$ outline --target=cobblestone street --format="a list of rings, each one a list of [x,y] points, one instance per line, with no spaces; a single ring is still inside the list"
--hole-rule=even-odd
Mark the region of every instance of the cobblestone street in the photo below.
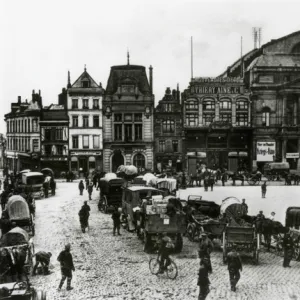
[[[34,241],[36,251],[43,250],[49,251],[53,254],[51,262],[54,266],[51,275],[45,277],[41,275],[31,278],[33,285],[39,289],[47,290],[48,299],[70,299],[75,300],[94,299],[198,299],[197,275],[199,262],[197,255],[197,243],[193,243],[184,238],[183,252],[173,256],[180,270],[175,281],[169,279],[164,275],[155,276],[150,273],[148,263],[151,256],[143,252],[143,245],[136,235],[122,230],[122,236],[112,236],[112,221],[110,216],[99,212],[97,206],[99,192],[94,190],[92,200],[88,202],[91,207],[90,230],[84,234],[80,230],[78,215],[79,208],[88,197],[86,189],[83,196],[79,196],[78,183],[58,183],[57,196],[36,201],[36,234]],[[300,263],[293,261],[290,269],[283,269],[281,258],[272,253],[261,252],[259,266],[251,265],[251,260],[243,259],[244,265],[241,279],[237,287],[236,293],[230,291],[228,271],[222,262],[222,251],[217,251],[212,254],[213,273],[210,277],[211,283],[211,292],[206,299],[289,299],[293,295],[300,296],[299,278]],[[75,289],[69,292],[63,287],[62,291],[57,291],[60,278],[60,268],[56,258],[66,243],[70,243],[76,270],[74,274],[72,284]],[[206,193],[211,197],[219,198],[223,195],[225,196],[224,190],[234,196],[233,189],[239,190],[241,188],[219,187],[212,193]],[[299,187],[287,187],[292,191],[297,192]],[[183,193],[195,194],[196,188],[192,191],[187,190]],[[248,187],[251,191],[259,188]]]

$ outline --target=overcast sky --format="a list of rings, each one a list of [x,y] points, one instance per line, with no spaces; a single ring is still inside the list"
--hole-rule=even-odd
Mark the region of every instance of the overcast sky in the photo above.
[[[0,74],[0,95],[1,99],[0,112],[0,132],[5,132],[3,114],[10,112],[10,103],[16,101],[19,94],[24,99],[30,99],[32,90],[41,90],[44,105],[57,102],[57,96],[67,83],[67,71],[70,70],[72,83],[80,76],[86,63],[89,74],[106,88],[110,67],[114,65],[126,64],[126,54],[128,48],[130,53],[130,63],[148,67],[152,64],[154,75],[154,92],[157,103],[163,96],[166,87],[176,88],[178,82],[182,91],[187,87],[191,76],[190,65],[190,37],[193,36],[194,44],[194,76],[217,76],[240,57],[240,37],[243,36],[244,54],[253,48],[252,27],[262,27],[262,43],[284,36],[300,29],[300,2],[278,1],[224,1],[154,0],[106,0],[47,0],[1,1],[0,14],[0,31],[1,35],[0,56],[1,61]]]

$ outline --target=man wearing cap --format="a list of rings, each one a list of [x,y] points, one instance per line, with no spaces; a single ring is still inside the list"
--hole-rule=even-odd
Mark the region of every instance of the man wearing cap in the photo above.
[[[72,272],[73,271],[75,271],[75,267],[74,267],[72,255],[70,252],[71,248],[70,244],[68,244],[65,246],[65,250],[61,251],[57,259],[60,263],[61,267],[61,272],[62,278],[59,285],[58,290],[62,290],[61,289],[67,277],[67,290],[72,290],[73,288],[72,286],[71,288]]]
[[[169,255],[174,247],[174,245],[171,239],[167,234],[166,231],[165,233],[164,231],[160,237],[159,245],[160,244],[159,252],[160,258],[160,268],[159,273],[163,273],[170,263]]]
[[[40,251],[33,255],[36,259],[36,263],[33,268],[33,272],[32,274],[33,276],[36,275],[36,271],[38,267],[39,264],[41,263],[43,270],[44,275],[48,275],[50,273],[49,270],[50,259],[52,255],[51,252]]]
[[[241,212],[243,216],[248,214],[248,206],[245,202],[245,199],[242,199],[242,201],[241,208],[242,206]]]
[[[198,274],[198,280],[197,284],[199,287],[200,288],[199,293],[198,300],[205,300],[210,291],[209,289],[210,281],[208,277],[208,268],[206,263],[204,259],[200,261],[200,266]]]
[[[212,242],[208,237],[206,233],[202,233],[201,236],[201,240],[199,244],[199,248],[198,252],[200,260],[201,259],[206,258],[207,260],[208,273],[212,273],[212,269],[210,257],[210,253],[212,252],[213,248],[214,247]]]
[[[87,203],[87,201],[84,201],[84,205],[81,208],[78,214],[79,216],[82,232],[85,233],[85,229],[89,227],[88,218],[89,220],[90,212],[90,207]]]
[[[284,268],[288,267],[292,267],[290,265],[290,261],[292,260],[294,249],[294,243],[293,239],[290,234],[289,232],[285,234],[283,241],[284,256],[283,265]]]
[[[239,255],[236,250],[236,245],[232,245],[231,250],[227,255],[228,268],[230,280],[231,289],[232,291],[236,291],[236,286],[240,278],[240,272],[238,271],[242,271],[242,263]]]

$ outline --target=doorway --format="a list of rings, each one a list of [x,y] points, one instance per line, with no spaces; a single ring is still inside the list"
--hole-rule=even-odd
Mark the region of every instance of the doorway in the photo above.
[[[120,165],[124,165],[124,158],[121,152],[122,151],[115,151],[112,158],[112,172],[116,172],[117,170]]]

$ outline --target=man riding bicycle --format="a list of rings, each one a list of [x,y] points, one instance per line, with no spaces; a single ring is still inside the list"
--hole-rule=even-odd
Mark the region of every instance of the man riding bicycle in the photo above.
[[[164,271],[170,264],[170,260],[169,255],[174,247],[174,245],[171,239],[167,234],[165,231],[160,237],[160,245],[159,249],[160,261],[160,268],[159,273],[164,273]]]

